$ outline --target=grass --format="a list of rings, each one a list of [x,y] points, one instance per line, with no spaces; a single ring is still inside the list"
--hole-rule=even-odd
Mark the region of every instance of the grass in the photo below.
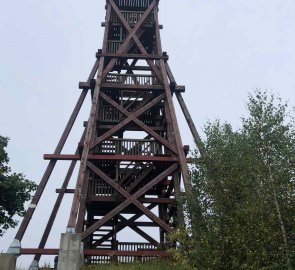
[[[193,269],[186,266],[184,266],[172,264],[166,261],[156,261],[158,262],[141,263],[123,264],[119,264],[101,265],[85,267],[84,270],[188,270]]]

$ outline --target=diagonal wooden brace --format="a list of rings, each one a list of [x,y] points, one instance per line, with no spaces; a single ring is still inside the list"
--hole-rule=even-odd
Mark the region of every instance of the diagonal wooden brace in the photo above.
[[[93,243],[93,246],[97,247],[105,241],[107,241],[110,237],[114,235],[114,231],[111,231],[105,235],[100,239]],[[131,222],[130,223],[134,222],[144,214],[145,213],[139,213],[135,215],[134,216],[127,220],[127,222]],[[153,203],[148,206],[147,205],[147,209],[151,210],[158,205],[155,203]],[[120,226],[117,229],[117,233],[125,228],[125,226],[118,225]]]
[[[143,123],[138,118],[134,118],[133,121],[134,122],[150,135],[154,137],[157,141],[161,143],[169,149],[175,153],[177,153],[176,150],[169,142],[159,135],[149,127]],[[102,98],[109,103],[119,111],[126,116],[129,117],[133,114],[129,112],[113,100],[105,94],[101,92],[101,98]]]
[[[154,0],[149,7],[142,16],[138,22],[128,35],[123,43],[120,47],[118,53],[125,53],[128,48],[128,46],[131,40],[137,33],[141,27],[144,23],[148,16],[152,11],[155,6],[156,6],[157,2],[158,1]],[[114,66],[117,60],[117,58],[113,58],[109,63],[104,70],[102,77],[102,79],[104,79]],[[114,2],[111,0],[109,0],[109,3]],[[162,81],[160,77],[159,79]]]
[[[136,118],[143,114],[146,111],[152,107],[165,98],[165,94],[162,94],[160,95],[144,106],[137,111],[131,114],[125,119],[108,131],[98,138],[94,140],[90,147],[92,149],[96,146],[103,141],[107,139],[115,133],[121,129]]]
[[[147,216],[156,223],[167,232],[171,232],[172,228],[166,223],[149,210],[141,203],[137,199],[144,194],[149,190],[160,182],[166,177],[172,173],[178,168],[177,163],[171,166],[159,175],[149,182],[149,183],[132,195],[126,191],[112,179],[105,174],[99,169],[91,163],[87,161],[87,166],[95,173],[99,176],[122,195],[127,199],[111,211],[103,217],[103,218],[96,222],[84,231],[81,236],[82,240],[89,236],[92,233],[98,229],[102,226],[121,211],[131,204],[133,204],[141,210]]]
[[[109,2],[120,20],[126,29],[132,37],[139,49],[143,55],[148,55],[148,54],[144,47],[142,43],[139,39],[135,34],[132,34],[132,29],[129,24],[124,17],[121,12],[113,1],[114,0],[109,0]],[[156,67],[151,59],[147,59],[147,62],[152,69],[155,74],[162,83],[163,83],[163,79],[161,73],[160,73],[158,68]],[[154,8],[153,3],[148,7],[152,10],[146,15],[147,16],[152,12],[153,6]],[[146,20],[141,20],[137,23],[141,26],[144,22]],[[145,15],[144,13],[143,17]]]

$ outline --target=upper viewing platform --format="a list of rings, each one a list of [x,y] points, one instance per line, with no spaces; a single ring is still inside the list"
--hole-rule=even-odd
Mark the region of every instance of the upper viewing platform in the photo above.
[[[120,10],[127,11],[145,11],[153,1],[154,0],[114,0],[114,1]]]

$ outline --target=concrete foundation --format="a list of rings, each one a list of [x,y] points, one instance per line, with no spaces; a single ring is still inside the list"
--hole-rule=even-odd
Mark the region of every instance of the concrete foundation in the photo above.
[[[81,254],[83,254],[83,252],[81,242],[81,238],[80,234],[73,234],[65,233],[67,234],[62,234],[61,237],[59,253],[58,261],[57,270],[80,270],[81,267],[83,262]]]
[[[13,254],[0,254],[0,270],[15,270],[16,268],[16,256]]]
[[[39,270],[39,265],[38,261],[34,260],[33,260],[29,268],[29,270]]]

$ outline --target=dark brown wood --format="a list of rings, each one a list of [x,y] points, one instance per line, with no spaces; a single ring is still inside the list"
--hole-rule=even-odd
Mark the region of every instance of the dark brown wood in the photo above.
[[[168,232],[170,232],[173,230],[167,224],[162,221],[149,210],[136,200],[146,192],[146,191],[150,189],[170,174],[178,167],[175,165],[173,165],[166,170],[151,181],[143,188],[139,190],[131,196],[124,190],[119,186],[115,185],[115,183],[100,171],[100,170],[88,163],[90,169],[96,171],[94,172],[107,178],[103,179],[110,185],[117,189],[126,199],[124,202],[115,208],[101,219],[91,226],[84,231],[81,236],[83,240],[92,233],[117,214],[122,210],[132,203],[139,208],[143,210],[143,212],[160,226]]]
[[[157,60],[162,59],[167,60],[170,58],[166,55],[164,56],[162,55],[147,54],[145,55],[139,54],[135,54],[117,53],[97,53],[96,55],[98,58],[101,57],[119,58],[134,59],[146,59]]]
[[[93,196],[87,196],[87,201],[90,202],[116,202],[118,203],[124,201],[124,200],[125,199],[111,196],[97,196],[91,195]],[[142,203],[148,203],[167,204],[175,204],[176,202],[176,200],[175,199],[167,198],[139,198],[138,201]]]
[[[69,194],[73,194],[75,191],[75,189],[66,189],[65,188],[64,193]],[[58,193],[63,192],[62,189],[56,189],[56,193]]]
[[[159,242],[155,240],[155,239],[150,236],[145,232],[136,226],[135,225],[131,225],[130,228],[145,239],[150,243],[157,245],[159,245]],[[121,215],[119,215],[119,220],[122,221],[128,222],[127,221],[129,220],[125,218]]]
[[[82,155],[80,163],[80,167],[78,175],[78,178],[76,186],[72,204],[70,217],[68,223],[68,228],[75,229],[79,205],[79,200],[85,174],[87,159],[89,152],[90,148],[90,144],[94,134],[96,121],[96,117],[98,110],[98,104],[100,89],[100,85],[102,80],[102,76],[104,63],[104,57],[99,58],[99,65],[95,88],[94,90],[94,94],[92,98],[92,105],[89,119],[84,142],[84,146]],[[108,23],[106,29],[104,36],[104,46],[103,50],[105,53],[106,48],[108,33]],[[107,15],[107,21],[109,21],[111,13],[111,8],[112,7],[108,6]]]
[[[166,101],[167,105],[170,115],[172,123],[171,124],[173,130],[176,143],[177,151],[178,151],[179,163],[186,192],[190,193],[191,191],[191,183],[190,183],[186,158],[183,151],[183,146],[178,125],[175,110],[173,105],[172,96],[167,76],[163,76],[164,83],[166,96]],[[155,16],[156,25],[156,29],[157,47],[158,53],[162,53],[162,49],[160,39],[159,27],[158,16]],[[160,67],[162,74],[167,74],[166,66],[165,61],[161,59],[162,60],[159,60]],[[158,9],[154,9],[154,13],[158,13]]]
[[[103,141],[111,136],[116,132],[120,130],[130,122],[135,120],[135,119],[141,115],[146,111],[152,107],[157,104],[163,99],[164,95],[162,94],[155,98],[147,104],[140,109],[138,110],[134,113],[128,114],[129,116],[113,128],[105,133],[94,141],[91,146],[91,148],[92,148],[96,146]],[[120,109],[120,108],[119,104],[118,107],[116,104],[116,109]]]
[[[183,209],[179,200],[184,195],[180,187],[184,184],[186,194],[191,188],[188,175],[187,163],[195,160],[186,157],[189,147],[183,147],[172,99],[174,93],[180,101],[181,108],[191,128],[194,127],[190,116],[180,93],[186,89],[182,86],[178,86],[167,63],[168,55],[162,51],[158,19],[159,0],[140,1],[106,0],[106,20],[104,24],[105,30],[102,49],[97,51],[97,59],[87,80],[78,84],[82,91],[83,101],[89,89],[91,94],[91,108],[88,121],[84,122],[85,138],[80,142],[74,155],[61,153],[62,149],[71,127],[74,123],[77,105],[64,133],[56,153],[43,155],[50,161],[45,177],[49,177],[57,161],[72,161],[64,182],[60,188],[56,190],[58,197],[44,232],[38,249],[22,249],[22,254],[34,254],[37,262],[42,254],[57,254],[59,249],[46,249],[45,245],[64,194],[73,194],[71,210],[69,217],[67,233],[81,232],[85,250],[84,252],[89,262],[109,257],[118,262],[125,256],[135,259],[142,256],[153,257],[171,256],[166,252],[169,245],[167,234],[179,226],[183,226]],[[119,243],[121,231],[128,227],[148,242],[144,244],[131,242]],[[67,189],[68,182],[78,160],[80,164],[75,189]],[[26,228],[28,219],[34,210],[30,209],[19,234],[20,241]],[[37,198],[41,196],[47,180],[44,179],[37,191]],[[153,228],[157,233],[157,238],[148,233],[147,228]],[[141,217],[147,217],[151,221],[141,221]],[[132,215],[129,219],[124,215]],[[161,251],[155,248],[161,247]]]
[[[155,227],[157,226],[156,223],[152,222],[134,222],[144,214],[142,213],[138,213],[140,214],[136,214],[131,218],[126,221],[122,222],[119,223],[117,229],[117,233],[119,232],[127,226],[148,227]],[[104,236],[99,240],[98,240],[93,244],[95,247],[99,245],[105,241],[114,234],[113,233],[112,231]],[[158,205],[154,203],[153,203],[146,207],[150,210],[151,210]],[[110,224],[106,223],[104,224],[107,226]]]
[[[181,93],[176,93],[176,96],[178,100],[184,115],[191,132],[194,138],[196,144],[202,157],[205,155],[205,148],[201,138],[195,126],[191,116],[183,99]]]
[[[175,153],[176,153],[176,150],[175,149],[170,143],[160,136],[154,131],[139,120],[136,118],[142,114],[136,113],[137,115],[137,117],[133,119],[134,123],[135,123],[139,126],[150,135],[156,139],[158,141]],[[101,92],[101,97],[106,101],[108,102],[115,108],[119,111],[124,114],[128,117],[127,120],[130,117],[132,117],[132,114],[130,113],[122,107],[120,106],[111,99],[106,95],[102,93]],[[160,96],[153,100],[157,100],[160,99],[161,101],[161,97],[164,95],[160,95]],[[142,110],[146,107],[144,107],[140,110]]]
[[[138,22],[132,30],[130,32],[130,27],[127,28],[129,35],[128,35],[118,51],[118,53],[126,53],[126,52],[129,47],[130,42],[136,35],[144,23],[148,16],[152,11],[156,5],[157,4],[157,0],[154,0],[148,8],[144,13]],[[111,70],[115,64],[117,60],[117,58],[113,58],[110,62],[105,69],[103,73],[102,78],[105,78],[106,76]],[[122,17],[120,11],[116,10],[116,5],[112,2],[114,1],[110,0],[110,4],[112,5],[112,8],[115,8],[115,11],[123,23],[126,22]]]
[[[109,0],[109,2],[124,26],[130,34],[131,35],[132,31],[133,31],[129,24],[125,19],[121,12],[113,1],[114,0]],[[140,51],[143,56],[148,56],[148,54],[143,45],[136,35],[133,35],[132,37],[134,41],[138,47]],[[159,70],[150,59],[147,59],[147,62],[160,81],[162,81],[162,75],[159,71]],[[146,16],[148,16],[152,11],[154,7],[153,4],[151,4],[145,13],[147,13]],[[142,22],[138,22],[139,25]],[[142,17],[143,17],[146,15],[144,14]],[[143,20],[142,25],[144,22]],[[139,19],[142,20],[142,19],[143,18]]]
[[[123,84],[123,85],[111,83],[102,83],[101,86],[101,88],[107,89],[111,88],[112,89],[119,89],[134,90],[139,91],[137,92],[149,90],[153,90],[156,92],[163,91],[163,86],[159,85],[128,85]]]

